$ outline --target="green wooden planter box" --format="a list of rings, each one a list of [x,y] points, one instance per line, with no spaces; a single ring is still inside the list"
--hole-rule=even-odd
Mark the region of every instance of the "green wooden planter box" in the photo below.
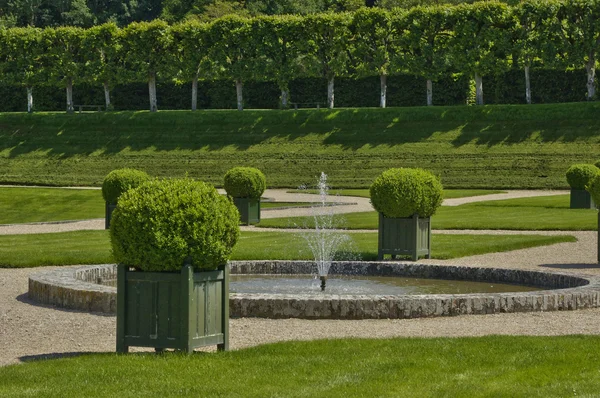
[[[112,214],[117,205],[113,203],[105,202],[105,229],[109,229],[110,227],[110,221],[112,217]]]
[[[245,225],[260,223],[260,198],[233,198],[234,203],[238,210],[240,214],[241,218],[241,223]]]
[[[411,256],[413,261],[417,261],[420,255],[430,259],[431,251],[431,227],[430,218],[419,218],[416,213],[413,217],[405,218],[389,218],[379,213],[378,254],[378,259],[382,260],[385,255],[391,255],[393,260],[399,255],[407,255]]]
[[[585,190],[571,189],[570,194],[570,209],[595,209],[596,206],[589,192]]]
[[[187,264],[180,272],[145,272],[129,270],[127,266],[119,265],[117,279],[117,352],[128,352],[129,346],[152,347],[159,351],[169,348],[176,349],[190,353],[196,348],[209,345],[217,345],[218,350],[229,350],[229,267],[225,266],[213,271],[194,272],[193,268]]]

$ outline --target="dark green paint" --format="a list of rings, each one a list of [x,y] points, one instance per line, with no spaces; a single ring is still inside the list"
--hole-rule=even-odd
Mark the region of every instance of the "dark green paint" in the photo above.
[[[260,198],[233,198],[234,203],[238,210],[240,214],[241,223],[245,225],[260,223]]]
[[[570,209],[595,209],[596,206],[589,192],[585,190],[571,189],[570,194]]]
[[[404,218],[389,218],[379,213],[378,254],[378,259],[382,260],[386,254],[390,254],[394,260],[398,255],[410,255],[414,262],[418,260],[419,256],[424,256],[429,259],[431,255],[431,227],[430,218],[420,218],[416,213],[412,217]]]
[[[107,231],[110,227],[110,223],[112,216],[112,214],[115,209],[117,205],[113,203],[105,202],[105,228]]]

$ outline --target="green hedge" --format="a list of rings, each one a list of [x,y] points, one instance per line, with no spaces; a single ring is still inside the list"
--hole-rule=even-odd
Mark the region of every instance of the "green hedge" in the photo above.
[[[531,73],[532,102],[537,103],[556,103],[585,101],[586,70],[561,71],[532,68]],[[378,107],[380,83],[378,75],[361,79],[339,78],[335,80],[336,107]],[[512,70],[502,75],[484,77],[484,99],[486,104],[515,104],[524,103],[525,82],[523,70]],[[402,74],[388,77],[387,105],[391,107],[426,105],[426,83],[423,78]],[[202,109],[236,109],[235,84],[230,81],[212,81],[199,83],[198,107]],[[470,79],[462,74],[433,83],[433,101],[435,105],[458,105],[467,103]],[[246,82],[244,86],[244,102],[247,109],[278,109],[280,92],[275,82]],[[115,110],[148,110],[148,86],[144,83],[118,85],[111,92],[111,100]],[[326,103],[326,80],[318,78],[294,79],[290,84],[290,103]],[[189,109],[191,102],[191,84],[178,85],[170,82],[161,82],[157,88],[159,109]],[[34,109],[38,111],[49,111],[64,110],[66,106],[65,90],[61,87],[46,86],[34,88]],[[0,112],[26,111],[26,89],[21,87],[0,85]],[[104,93],[102,87],[75,82],[73,95],[75,104],[104,105]]]

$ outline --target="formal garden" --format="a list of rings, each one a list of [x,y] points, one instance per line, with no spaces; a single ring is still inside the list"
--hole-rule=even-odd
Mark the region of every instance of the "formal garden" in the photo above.
[[[30,15],[11,3],[0,8],[0,248],[0,396],[249,396],[594,396],[599,389],[600,298],[600,129],[595,74],[600,28],[600,1],[575,0],[483,2],[375,1],[286,2],[166,1],[155,7],[141,0],[127,5],[127,12],[102,10],[101,2],[74,2],[59,10],[50,5],[32,5]]]

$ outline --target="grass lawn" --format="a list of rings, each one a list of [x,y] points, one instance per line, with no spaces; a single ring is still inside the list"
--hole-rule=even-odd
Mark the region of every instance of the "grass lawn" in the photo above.
[[[506,191],[497,190],[471,189],[444,189],[444,198],[447,199],[467,197],[487,195],[501,193],[505,193]],[[369,189],[333,189],[329,191],[329,195],[350,196],[370,198]],[[317,194],[320,192],[316,189],[299,189],[297,190],[290,190],[289,193],[298,193]]]
[[[496,229],[519,230],[597,230],[597,210],[587,209],[569,209],[569,195],[557,195],[553,196],[478,202],[456,206],[441,206],[432,218],[432,229]],[[344,227],[350,229],[378,229],[378,213],[374,212],[347,213],[341,217]],[[295,225],[312,226],[313,222],[312,217],[296,217],[290,218],[262,219],[259,227],[288,228]]]
[[[344,339],[270,344],[237,351],[184,355],[179,353],[118,355],[113,353],[83,355],[78,357],[38,361],[0,368],[0,396],[7,397],[126,397],[149,396],[260,397],[533,397],[596,396],[600,388],[600,336],[531,337],[523,336],[487,336],[488,337],[419,339],[414,338],[380,339]]]
[[[566,104],[414,107],[381,109],[372,108],[321,110],[218,111],[104,112],[83,114],[47,113],[0,113],[0,183],[52,185],[99,185],[106,174],[115,168],[132,167],[141,169],[153,176],[189,176],[220,185],[227,170],[234,166],[258,167],[264,172],[271,187],[314,186],[321,171],[328,173],[330,185],[351,188],[367,188],[383,170],[393,167],[421,167],[441,176],[444,186],[451,188],[566,188],[565,170],[574,163],[589,163],[600,159],[600,102]]]
[[[104,217],[104,202],[100,190],[76,189],[39,188],[5,187],[0,187],[0,224],[73,220]]]
[[[114,263],[110,247],[108,231],[77,231],[62,233],[0,236],[0,267],[9,268],[16,268],[57,265]],[[485,253],[507,251],[564,242],[577,241],[573,236],[509,235],[434,235],[432,237],[432,258],[445,259]],[[258,260],[262,259],[301,260],[308,260],[313,258],[304,240],[294,233],[282,232],[242,232],[241,237],[233,252],[232,260]],[[346,248],[349,252],[341,255],[339,259],[352,259],[375,260],[377,255],[377,233],[352,233],[353,244]]]

